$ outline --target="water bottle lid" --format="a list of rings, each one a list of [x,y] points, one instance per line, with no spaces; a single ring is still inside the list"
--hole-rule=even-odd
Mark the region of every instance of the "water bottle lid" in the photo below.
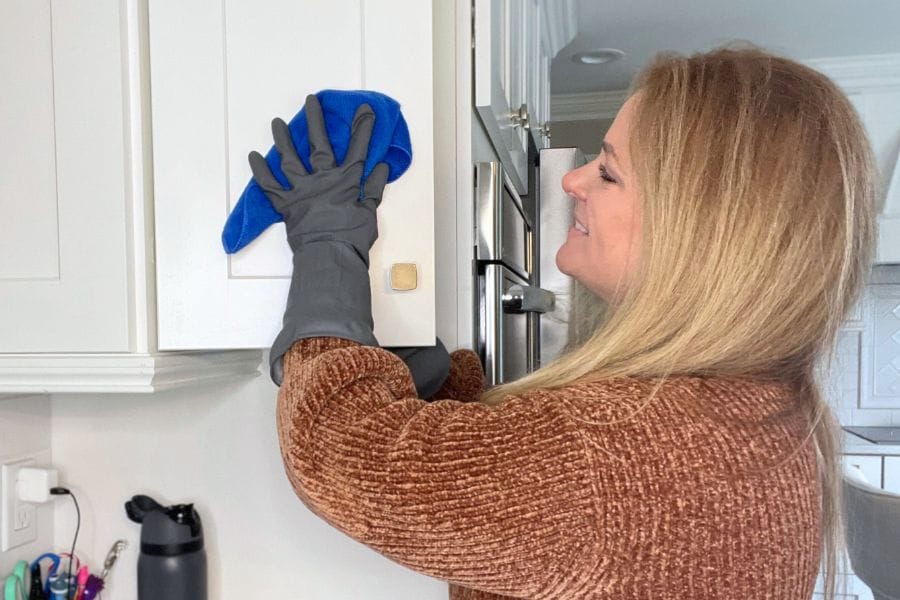
[[[192,504],[176,504],[165,508],[148,497],[136,496],[126,507],[131,519],[142,524],[141,535],[142,552],[149,554],[170,556],[197,551],[203,549],[203,535],[200,517]]]

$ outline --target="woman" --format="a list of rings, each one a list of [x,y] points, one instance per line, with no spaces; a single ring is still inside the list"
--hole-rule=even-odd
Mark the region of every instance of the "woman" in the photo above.
[[[842,541],[838,427],[816,380],[816,366],[830,358],[839,326],[861,292],[874,253],[873,163],[862,125],[846,97],[824,76],[798,63],[752,48],[722,48],[688,57],[662,53],[636,77],[596,159],[566,175],[561,184],[575,204],[573,228],[557,256],[557,265],[604,301],[608,309],[586,341],[528,377],[484,391],[479,359],[469,350],[457,350],[439,391],[426,400],[417,397],[414,374],[398,356],[378,346],[372,334],[367,253],[377,235],[376,212],[388,171],[376,167],[360,194],[359,184],[373,116],[364,104],[353,123],[354,136],[342,165],[336,167],[314,95],[308,99],[312,173],[297,158],[281,120],[272,127],[292,189],[279,186],[258,154],[250,154],[254,174],[285,218],[296,262],[284,327],[270,353],[273,379],[279,384],[278,429],[286,473],[298,496],[313,512],[348,535],[410,569],[450,582],[450,598],[809,599],[822,563],[830,599]]]

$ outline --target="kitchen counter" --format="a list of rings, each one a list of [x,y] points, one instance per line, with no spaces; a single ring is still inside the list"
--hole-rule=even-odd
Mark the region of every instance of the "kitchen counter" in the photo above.
[[[900,456],[900,427],[895,426],[875,427],[866,427],[852,426],[856,429],[865,434],[878,433],[878,430],[882,430],[882,433],[888,433],[891,429],[896,433],[897,443],[875,443],[862,438],[855,434],[851,433],[844,429],[842,437],[844,441],[842,445],[844,454],[863,454]]]

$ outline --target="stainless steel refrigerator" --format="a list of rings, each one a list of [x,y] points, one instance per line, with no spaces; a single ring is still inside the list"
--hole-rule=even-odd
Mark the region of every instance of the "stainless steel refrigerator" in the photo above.
[[[556,252],[565,240],[572,222],[573,200],[562,190],[561,181],[566,172],[585,164],[584,154],[577,148],[551,148],[534,152],[533,147],[529,157],[529,194],[519,195],[499,162],[477,162],[475,166],[475,299],[476,318],[474,339],[486,373],[488,385],[495,385],[522,377],[559,355],[568,341],[567,309],[573,281],[555,267]]]

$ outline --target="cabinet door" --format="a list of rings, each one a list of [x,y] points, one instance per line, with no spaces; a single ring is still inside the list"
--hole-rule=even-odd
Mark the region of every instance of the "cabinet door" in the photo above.
[[[885,456],[884,460],[883,489],[895,493],[900,494],[900,456]]]
[[[540,110],[538,118],[538,123],[534,126],[540,126],[541,130],[540,142],[537,148],[545,148],[550,146],[551,96],[551,76],[550,69],[552,58],[547,47],[547,44],[542,40],[540,47],[539,65],[540,69],[538,97]]]
[[[11,1],[0,2],[0,80],[3,84],[3,97],[0,101],[0,213],[6,225],[0,241],[0,352],[108,352],[129,350],[128,265],[126,214],[129,192],[126,177],[126,109],[120,5],[116,0],[98,0],[86,3]]]
[[[543,148],[542,128],[544,116],[542,110],[542,95],[549,82],[542,81],[541,49],[542,39],[541,32],[543,11],[539,0],[524,0],[527,24],[526,49],[526,78],[527,98],[526,103],[529,114],[529,123],[528,130],[537,149]]]
[[[272,144],[270,121],[276,115],[288,120],[304,105],[306,95],[325,89],[372,89],[397,99],[412,135],[413,162],[405,175],[387,186],[379,212],[379,237],[369,255],[375,334],[381,345],[431,345],[435,340],[434,255],[434,205],[432,33],[431,3],[417,0],[369,1],[262,0],[250,3],[239,0],[169,2],[149,0],[149,35],[152,95],[159,347],[163,350],[215,348],[269,347],[280,328],[292,269],[283,223],[276,224],[235,255],[225,255],[220,239],[224,222],[251,176],[246,156],[251,149],[265,153]],[[419,287],[408,291],[392,291],[388,274],[392,263],[416,263]]]
[[[513,0],[475,0],[474,26],[475,32],[475,103],[476,111],[504,167],[519,194],[527,194],[528,179],[527,168],[527,131],[524,126],[529,108],[525,103],[526,85],[526,35],[529,31],[526,22],[526,6],[524,2]]]

